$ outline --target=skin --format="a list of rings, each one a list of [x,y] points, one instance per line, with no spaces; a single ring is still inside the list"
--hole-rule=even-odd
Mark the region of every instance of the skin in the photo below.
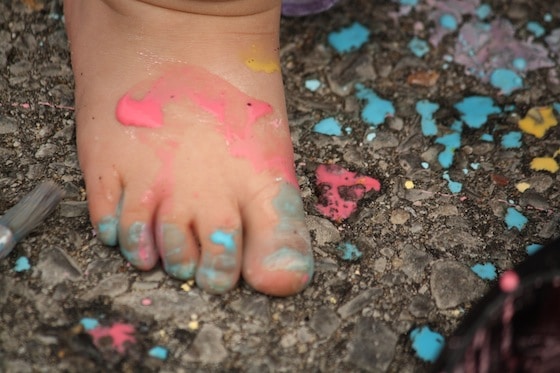
[[[196,278],[198,285],[210,293],[223,293],[235,287],[240,277],[257,290],[271,295],[284,296],[299,292],[310,282],[313,271],[312,254],[293,167],[293,157],[280,70],[255,68],[246,62],[251,57],[270,66],[278,63],[279,1],[242,0],[220,1],[163,0],[153,1],[114,0],[67,0],[64,5],[76,87],[75,92],[78,153],[86,184],[91,221],[105,245],[118,245],[125,258],[140,270],[150,270],[160,262],[169,274],[180,279]],[[127,111],[122,116],[123,98],[128,99]],[[147,111],[150,96],[154,105]]]

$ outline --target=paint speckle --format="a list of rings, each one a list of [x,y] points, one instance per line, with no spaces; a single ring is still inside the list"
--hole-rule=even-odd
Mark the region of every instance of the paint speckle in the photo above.
[[[521,141],[522,137],[522,133],[517,131],[511,131],[503,136],[501,140],[501,146],[506,149],[519,148],[523,145]]]
[[[514,91],[523,87],[523,79],[515,72],[509,69],[499,68],[494,70],[491,74],[490,78],[490,82],[492,86],[499,89],[502,94],[506,95],[510,95]]]
[[[514,59],[512,63],[514,68],[520,71],[522,71],[526,70],[527,66],[527,62],[524,58],[520,57],[518,57]]]
[[[361,113],[362,119],[371,126],[375,128],[384,122],[386,117],[395,115],[395,108],[391,102],[380,97],[374,92],[361,84],[357,84],[356,87],[357,92],[356,97],[361,100],[365,100],[366,104]]]
[[[418,0],[399,0],[399,3],[404,6],[416,6],[418,2]]]
[[[451,180],[451,179],[447,171],[443,174],[442,178],[447,181],[448,181],[448,187],[451,192],[455,194],[460,193],[462,189],[462,183]]]
[[[358,49],[368,41],[370,32],[367,28],[358,22],[354,22],[350,27],[343,28],[338,31],[332,32],[328,35],[328,42],[338,53],[346,53]]]
[[[551,173],[557,173],[560,168],[559,164],[558,163],[554,158],[550,157],[537,157],[532,160],[530,165],[531,169],[538,171],[547,171]]]
[[[475,12],[477,17],[481,20],[483,20],[487,18],[491,15],[492,11],[491,7],[487,4],[482,4],[477,8]]]
[[[133,325],[121,323],[116,323],[109,327],[100,326],[87,331],[93,339],[94,344],[99,347],[101,340],[107,337],[110,337],[112,341],[112,347],[121,354],[125,353],[127,343],[135,343],[136,341],[134,336],[135,330]]]
[[[509,293],[514,291],[518,288],[519,284],[520,281],[519,276],[516,272],[512,270],[508,270],[501,275],[499,282],[500,289],[504,292]]]
[[[496,268],[492,263],[486,262],[488,263],[480,264],[480,263],[475,265],[471,267],[471,270],[478,275],[481,279],[488,280],[492,280],[496,279],[497,275]]]
[[[144,298],[141,300],[141,304],[144,306],[150,306],[152,304],[152,300],[149,298]]]
[[[458,22],[454,15],[449,13],[445,13],[440,17],[439,21],[440,25],[444,28],[448,30],[454,31],[456,30],[458,26]]]
[[[424,361],[435,362],[440,353],[443,348],[445,341],[444,337],[440,334],[431,330],[428,326],[422,326],[411,331],[410,336],[412,343],[412,347],[418,357]]]
[[[305,81],[305,88],[313,92],[317,91],[321,86],[322,84],[319,80],[315,79],[309,79]]]
[[[422,168],[425,169],[429,169],[430,166],[429,163],[425,162],[422,162],[421,165]]]
[[[415,37],[408,43],[408,47],[414,55],[420,58],[427,54],[428,53],[430,49],[428,43],[424,40]]]
[[[356,245],[353,244],[348,242],[345,242],[340,244],[337,248],[337,250],[341,252],[342,256],[342,259],[349,261],[353,261],[357,260],[362,257],[363,253],[358,249]]]
[[[507,226],[508,229],[511,229],[515,228],[519,231],[521,231],[525,226],[528,221],[528,219],[522,214],[512,207],[508,207],[505,217],[505,222]]]
[[[230,252],[235,251],[236,245],[234,237],[234,233],[229,232],[225,232],[221,230],[217,230],[211,234],[210,238],[212,243],[218,245],[222,245],[226,250]]]
[[[338,136],[342,135],[341,124],[333,117],[329,117],[324,119],[319,122],[313,127],[313,131],[321,134],[334,136]]]
[[[546,31],[544,27],[539,23],[535,21],[532,21],[527,23],[527,30],[531,32],[534,36],[538,38],[544,35]]]
[[[442,167],[445,169],[449,168],[453,162],[455,151],[460,148],[461,142],[461,134],[457,132],[454,132],[438,138],[434,141],[438,144],[445,145],[445,150],[438,155],[438,160]]]
[[[18,258],[15,263],[14,270],[16,272],[22,272],[27,271],[31,269],[31,266],[28,258],[24,256],[22,256]]]
[[[470,167],[474,170],[478,170],[480,167],[480,163],[479,163],[474,162],[470,164]]]
[[[415,186],[414,182],[411,180],[407,180],[406,182],[405,180],[404,187],[407,189],[413,189]]]
[[[157,359],[162,360],[166,360],[168,356],[169,352],[168,349],[162,346],[155,346],[148,351],[148,355]]]
[[[486,134],[482,134],[480,138],[482,141],[489,142],[493,142],[494,140],[494,138],[492,134],[484,133]]]
[[[526,251],[528,255],[532,255],[534,254],[543,248],[544,246],[540,244],[533,243],[528,245],[527,244]]]
[[[537,107],[535,108],[531,108],[527,113],[525,117],[519,120],[518,125],[521,130],[538,138],[542,138],[550,128],[555,127],[558,123],[556,118],[554,115],[552,107]]]
[[[85,331],[88,331],[96,328],[100,325],[99,324],[98,320],[94,318],[85,317],[80,320],[80,324],[81,324]]]
[[[470,128],[479,129],[487,122],[489,115],[501,113],[501,109],[493,104],[494,102],[492,98],[484,96],[469,96],[471,97],[466,97],[460,102],[453,106],[462,114],[461,118]]]
[[[431,102],[427,100],[421,100],[416,103],[416,109],[417,113],[421,115],[421,126],[422,132],[424,136],[433,136],[437,134],[437,126],[435,121],[433,118],[434,113],[440,108],[439,104]]]
[[[523,193],[531,187],[531,184],[530,184],[526,182],[520,182],[516,184],[516,189],[521,193]]]
[[[330,165],[322,164],[316,169],[317,184],[320,194],[316,209],[323,215],[332,220],[339,222],[347,218],[356,210],[358,201],[362,199],[366,193],[372,190],[380,191],[381,186],[378,180],[368,176],[363,176],[345,169],[337,165]]]

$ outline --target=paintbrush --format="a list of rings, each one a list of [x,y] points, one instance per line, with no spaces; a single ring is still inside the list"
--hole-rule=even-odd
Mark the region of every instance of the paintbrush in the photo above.
[[[58,185],[51,181],[47,181],[39,185],[32,191],[21,199],[18,203],[6,212],[0,219],[0,259],[8,256],[16,244],[40,224],[48,215],[52,213],[64,195],[63,191]]]

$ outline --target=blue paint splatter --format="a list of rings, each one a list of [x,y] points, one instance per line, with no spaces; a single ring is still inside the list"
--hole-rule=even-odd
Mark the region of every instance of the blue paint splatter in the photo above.
[[[80,323],[86,331],[88,331],[96,328],[100,325],[99,324],[98,320],[94,318],[85,317],[80,320]]]
[[[480,163],[471,163],[470,166],[473,170],[478,170],[480,166]]]
[[[392,116],[396,113],[393,104],[389,101],[381,98],[374,92],[370,89],[366,88],[361,84],[356,85],[357,92],[356,96],[358,99],[365,100],[366,104],[362,111],[361,116],[364,121],[374,127],[376,127],[384,122],[387,116]]]
[[[439,22],[441,26],[445,29],[453,31],[456,30],[458,25],[457,20],[452,14],[446,13],[440,17]]]
[[[548,23],[549,21],[550,23],[553,19],[553,18],[552,14],[547,12],[543,17],[543,20]]]
[[[420,58],[422,57],[429,52],[430,49],[428,43],[424,40],[415,37],[409,42],[408,47],[412,52],[415,55]]]
[[[430,163],[424,162],[421,163],[422,168],[427,169],[429,169],[430,165],[428,164]]]
[[[417,5],[418,1],[419,0],[399,0],[400,4],[406,6],[413,6]]]
[[[544,35],[546,31],[544,27],[539,23],[534,21],[532,21],[527,23],[527,30],[529,30],[534,36],[538,38]]]
[[[490,82],[493,87],[500,89],[500,92],[505,95],[509,95],[514,91],[523,87],[523,80],[518,74],[513,71],[509,69],[499,68],[494,70],[491,74],[490,78]]]
[[[230,233],[219,230],[216,230],[215,232],[211,234],[210,238],[213,243],[218,245],[222,245],[227,251],[231,252],[235,251],[236,247],[236,244],[234,238],[234,233]]]
[[[497,276],[496,267],[492,264],[488,262],[487,263],[481,264],[477,264],[471,267],[471,270],[478,275],[481,279],[488,280],[492,280],[496,279]]]
[[[435,362],[441,351],[444,345],[445,341],[444,337],[440,334],[431,330],[428,326],[422,326],[411,331],[410,336],[412,343],[412,347],[418,357],[424,361]]]
[[[455,132],[443,136],[436,139],[435,143],[441,144],[445,146],[445,150],[438,155],[438,160],[442,167],[446,169],[452,165],[455,151],[460,147],[461,143],[461,133]]]
[[[508,228],[508,229],[517,228],[519,232],[520,231],[524,228],[528,220],[525,216],[512,207],[509,207],[505,216],[505,221]]]
[[[427,100],[421,100],[416,103],[416,109],[417,113],[421,115],[421,124],[422,132],[424,136],[432,136],[437,134],[437,126],[435,120],[433,119],[433,115],[439,108],[439,104],[431,102]]]
[[[522,144],[521,140],[522,138],[522,133],[518,131],[511,131],[503,136],[501,140],[501,146],[506,149],[516,148],[520,148]]]
[[[476,15],[479,19],[483,20],[490,16],[491,12],[492,12],[491,7],[487,4],[481,4],[476,10]]]
[[[556,102],[552,104],[554,105],[553,106],[556,112],[560,114],[560,103]]]
[[[471,96],[465,98],[460,102],[453,106],[462,114],[461,119],[471,128],[477,129],[482,127],[488,119],[488,116],[492,114],[497,114],[501,113],[501,109],[494,105],[492,98],[484,96]]]
[[[347,242],[340,244],[337,249],[338,250],[342,252],[342,259],[350,261],[354,261],[358,259],[363,255],[361,251],[357,248],[357,246],[351,243]]]
[[[338,136],[342,135],[341,124],[333,117],[329,117],[322,120],[315,125],[313,129],[315,132],[326,135]]]
[[[169,351],[165,347],[159,346],[155,346],[148,351],[148,356],[156,358],[160,360],[166,360],[168,356]]]
[[[443,174],[442,178],[447,181],[448,181],[448,187],[452,193],[456,194],[461,192],[462,188],[462,183],[453,181],[450,177],[447,171]]]
[[[513,60],[513,67],[518,70],[522,71],[526,70],[527,66],[527,62],[525,58],[519,57],[518,57]]]
[[[22,256],[17,259],[14,267],[14,271],[19,272],[21,272],[28,271],[31,267],[28,257]]]
[[[314,92],[322,86],[320,85],[322,85],[320,81],[316,79],[309,79],[305,81],[305,87],[309,90],[313,92]]]
[[[337,32],[331,32],[328,36],[328,41],[332,47],[340,53],[345,53],[359,48],[368,41],[370,31],[358,22],[354,22],[351,26],[344,28]]]
[[[480,138],[482,141],[489,142],[493,142],[494,140],[494,138],[492,134],[489,134],[485,133],[487,134],[482,134]]]
[[[526,251],[528,255],[532,255],[534,254],[543,248],[544,246],[540,244],[538,244],[532,243],[534,244],[530,244],[526,247]]]
[[[366,140],[368,141],[372,141],[376,138],[376,134],[375,132],[371,132],[366,135]]]
[[[453,122],[450,127],[451,130],[456,132],[461,133],[463,129],[463,122],[459,120],[457,120]]]

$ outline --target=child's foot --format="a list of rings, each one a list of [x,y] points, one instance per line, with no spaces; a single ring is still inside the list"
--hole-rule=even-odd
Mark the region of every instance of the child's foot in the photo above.
[[[313,270],[313,260],[301,202],[293,169],[293,159],[278,59],[279,0],[234,0],[217,2],[209,0],[155,0],[142,2],[133,0],[67,0],[64,6],[76,84],[77,132],[80,162],[85,177],[91,218],[101,240],[108,245],[119,245],[125,258],[142,270],[152,269],[160,258],[166,271],[179,279],[195,278],[200,287],[210,292],[221,293],[235,287],[240,275],[254,288],[267,294],[288,295],[302,290],[310,281]]]

